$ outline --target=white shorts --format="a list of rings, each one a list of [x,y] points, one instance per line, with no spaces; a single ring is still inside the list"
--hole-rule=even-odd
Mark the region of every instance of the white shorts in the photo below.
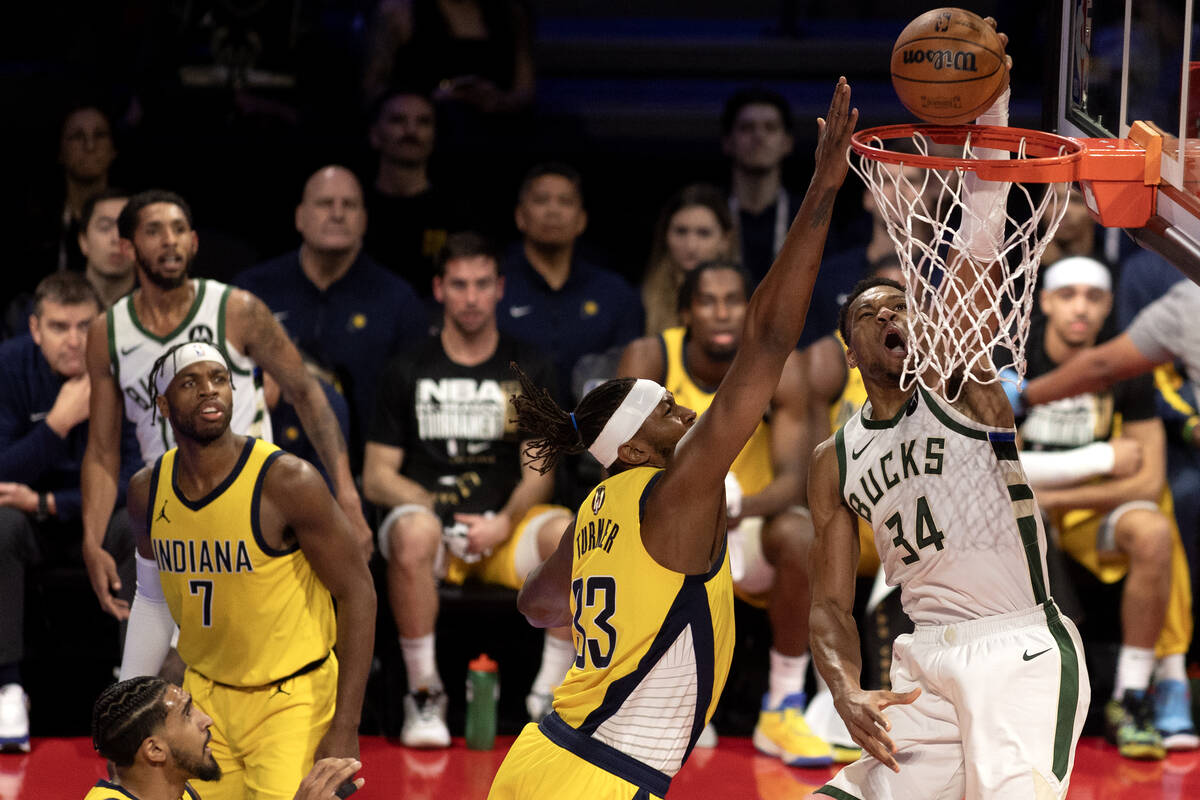
[[[1076,748],[1090,700],[1090,690],[1081,641],[1075,627],[1051,601],[1032,609],[944,626],[918,626],[914,633],[899,636],[894,644],[891,677],[893,691],[904,692],[918,685],[923,691],[912,704],[892,706],[883,711],[893,726],[889,734],[898,750],[899,775],[868,754],[844,769],[815,794],[846,800],[890,800],[894,799],[951,800],[986,798],[1065,798]]]

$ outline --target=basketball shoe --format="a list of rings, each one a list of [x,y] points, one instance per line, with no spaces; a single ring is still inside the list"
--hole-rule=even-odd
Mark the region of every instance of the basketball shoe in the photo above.
[[[802,712],[806,704],[806,696],[802,691],[787,696],[776,708],[768,707],[768,695],[764,695],[762,708],[753,735],[753,743],[757,750],[765,754],[779,757],[788,766],[818,767],[831,765],[833,758],[833,752],[830,745],[815,735],[809,727]]]
[[[450,735],[445,721],[446,717],[447,698],[443,692],[421,689],[406,695],[403,702],[405,717],[401,733],[401,741],[404,746],[415,748],[444,748],[450,746]]]
[[[1106,733],[1109,742],[1115,745],[1122,756],[1133,759],[1162,760],[1166,754],[1162,739],[1153,722],[1154,712],[1152,701],[1147,692],[1126,689],[1121,699],[1110,699],[1105,709]]]
[[[0,751],[19,752],[30,753],[29,720],[28,712],[29,704],[28,697],[20,684],[10,683],[0,688]]]
[[[1187,682],[1176,679],[1157,680],[1153,688],[1154,711],[1154,724],[1162,738],[1163,744],[1166,750],[1190,750],[1200,748],[1200,740],[1191,713],[1191,696]]]

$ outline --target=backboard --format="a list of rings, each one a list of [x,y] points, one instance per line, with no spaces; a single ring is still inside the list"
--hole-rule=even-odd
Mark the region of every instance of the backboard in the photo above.
[[[1058,63],[1058,92],[1049,122],[1058,134],[1079,137],[1127,137],[1134,121],[1148,121],[1162,133],[1161,182],[1156,200],[1156,214],[1145,228],[1128,231],[1139,244],[1159,252],[1186,274],[1200,284],[1200,51],[1192,0],[1061,0]]]

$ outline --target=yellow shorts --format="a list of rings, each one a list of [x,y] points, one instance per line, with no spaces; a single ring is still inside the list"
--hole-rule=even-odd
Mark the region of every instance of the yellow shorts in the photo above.
[[[592,764],[551,741],[540,731],[537,724],[529,723],[524,728],[505,758],[493,781],[487,800],[556,800],[560,798],[586,798],[590,800],[644,800],[661,799],[636,785]]]
[[[303,778],[312,767],[315,752],[333,717],[337,689],[338,667],[336,656],[331,652],[328,659],[312,672],[264,687],[238,688],[215,683],[191,669],[186,671],[182,687],[192,695],[193,702],[213,718],[211,750],[223,773],[219,782],[196,782],[197,791],[206,800],[291,800]]]
[[[1173,501],[1168,488],[1164,488],[1157,504],[1158,509],[1166,518],[1172,535],[1171,588],[1162,630],[1156,646],[1156,657],[1187,652],[1191,642],[1193,629],[1191,585],[1189,568],[1174,515]],[[1084,509],[1075,509],[1054,513],[1052,523],[1059,535],[1060,548],[1105,583],[1114,583],[1124,578],[1129,569],[1125,560],[1100,560],[1097,544],[1099,533],[1111,512],[1100,512]]]
[[[546,504],[532,506],[517,524],[510,537],[490,554],[476,562],[470,564],[454,556],[449,556],[444,580],[451,584],[460,585],[470,578],[486,583],[500,585],[519,590],[530,570],[542,560],[537,555],[537,543],[532,537],[539,525],[530,526],[545,516],[562,513],[568,517],[572,514],[566,507]],[[525,536],[528,529],[531,536],[527,541]]]

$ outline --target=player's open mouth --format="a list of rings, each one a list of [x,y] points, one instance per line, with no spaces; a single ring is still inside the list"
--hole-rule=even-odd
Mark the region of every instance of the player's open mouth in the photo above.
[[[219,419],[223,413],[223,409],[221,407],[213,405],[206,405],[199,409],[200,416],[210,419]]]
[[[894,328],[889,330],[885,333],[884,344],[885,348],[895,354],[902,355],[907,355],[907,350],[906,345],[902,335]]]

